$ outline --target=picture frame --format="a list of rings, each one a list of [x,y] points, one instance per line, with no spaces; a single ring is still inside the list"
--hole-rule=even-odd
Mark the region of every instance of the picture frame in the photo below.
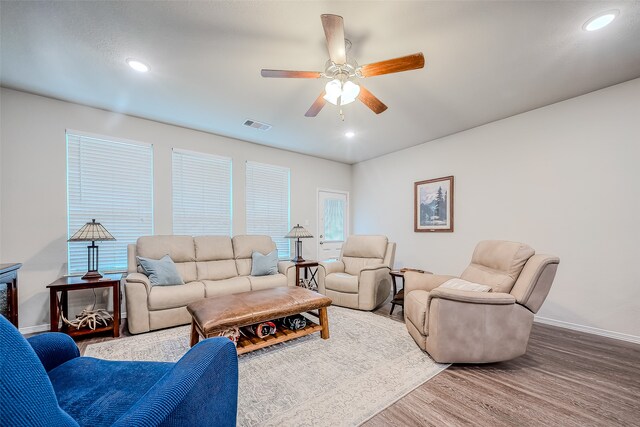
[[[414,232],[454,232],[454,175],[444,177],[420,181],[414,183]]]

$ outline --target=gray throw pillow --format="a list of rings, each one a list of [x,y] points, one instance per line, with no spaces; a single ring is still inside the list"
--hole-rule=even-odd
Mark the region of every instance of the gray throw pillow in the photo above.
[[[137,259],[145,275],[149,277],[152,286],[159,285],[183,285],[185,284],[180,275],[174,263],[168,254],[166,255],[159,260],[150,259],[137,256]]]
[[[251,276],[263,276],[277,274],[278,270],[277,263],[278,265],[278,254],[276,249],[270,253],[266,255],[254,251],[252,254],[252,265]]]

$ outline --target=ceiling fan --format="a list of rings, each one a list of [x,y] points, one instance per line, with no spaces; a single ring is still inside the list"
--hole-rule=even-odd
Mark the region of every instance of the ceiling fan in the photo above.
[[[386,110],[387,106],[357,81],[357,79],[423,68],[424,64],[424,57],[422,53],[418,53],[402,57],[359,66],[354,59],[348,56],[348,49],[351,45],[350,41],[345,39],[343,17],[337,15],[323,14],[321,19],[325,34],[330,59],[327,62],[324,72],[262,69],[261,73],[262,77],[280,78],[326,78],[330,80],[326,85],[324,90],[305,114],[306,117],[315,117],[327,102],[340,106],[348,104],[358,99],[375,113],[379,114]],[[342,109],[339,114],[343,120]]]

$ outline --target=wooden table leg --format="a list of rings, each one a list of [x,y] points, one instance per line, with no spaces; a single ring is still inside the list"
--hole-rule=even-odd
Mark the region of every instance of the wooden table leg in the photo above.
[[[10,282],[12,283],[7,285],[8,294],[10,298],[9,307],[10,305],[10,318],[9,320],[13,323],[16,328],[19,328],[18,315],[18,294],[17,281],[17,277]]]
[[[392,303],[391,301],[392,306],[390,311],[390,315],[392,315],[395,307],[395,303],[393,301],[397,293],[397,289],[396,278],[394,275],[391,275],[393,288]]]
[[[325,339],[329,339],[330,335],[329,334],[329,327],[328,320],[327,309],[328,308],[324,307],[319,309],[319,318],[320,326],[322,327],[321,334],[321,338]]]
[[[119,337],[120,319],[121,314],[120,313],[120,282],[114,283],[113,290],[113,337],[115,338]]]
[[[193,319],[191,323],[191,327],[190,346],[192,347],[198,343],[199,341],[199,334],[196,328],[196,325],[194,320]]]
[[[53,289],[50,289],[50,332],[56,332],[60,329],[58,327],[60,312],[59,314],[59,309],[57,291]]]

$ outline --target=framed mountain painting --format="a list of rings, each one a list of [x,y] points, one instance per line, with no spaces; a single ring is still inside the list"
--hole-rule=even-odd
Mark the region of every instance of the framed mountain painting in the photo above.
[[[416,182],[414,183],[414,232],[453,232],[454,228],[454,206],[453,202],[454,182],[454,176],[445,177]]]

